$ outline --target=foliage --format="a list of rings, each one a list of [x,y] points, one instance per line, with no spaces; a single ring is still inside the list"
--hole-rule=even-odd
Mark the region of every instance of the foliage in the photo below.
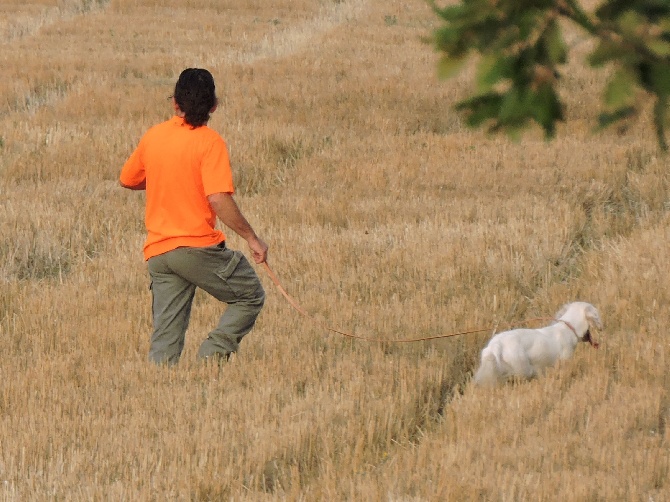
[[[555,135],[557,122],[564,120],[564,105],[557,91],[561,67],[567,61],[569,50],[561,29],[560,19],[574,23],[596,39],[596,46],[587,59],[592,67],[612,66],[613,70],[603,92],[603,109],[598,121],[601,128],[636,116],[641,108],[641,96],[648,95],[654,98],[653,120],[659,145],[665,152],[668,148],[664,133],[668,122],[668,106],[670,95],[670,3],[666,0],[606,0],[593,12],[586,11],[577,0],[462,0],[457,4],[439,8],[433,0],[429,0],[437,14],[445,22],[435,31],[433,39],[442,56],[438,70],[443,78],[454,76],[475,52],[481,56],[477,64],[476,88],[473,94],[457,104],[456,108],[466,113],[469,126],[487,126],[491,132],[505,131],[514,137],[533,122],[540,125],[549,139]]]

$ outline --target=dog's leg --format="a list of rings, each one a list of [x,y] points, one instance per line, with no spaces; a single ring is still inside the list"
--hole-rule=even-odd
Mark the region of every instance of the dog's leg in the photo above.
[[[510,376],[514,376],[530,380],[531,379],[537,376],[536,368],[532,365],[528,357],[524,354],[515,353],[512,356],[505,359],[510,368]]]
[[[485,351],[482,354],[481,363],[479,368],[475,374],[473,379],[476,384],[482,386],[493,386],[497,384],[500,379],[500,373],[499,375],[497,360],[493,353]]]

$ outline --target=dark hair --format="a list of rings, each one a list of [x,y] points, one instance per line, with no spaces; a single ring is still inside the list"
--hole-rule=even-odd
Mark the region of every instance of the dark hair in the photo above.
[[[174,98],[181,111],[185,114],[184,120],[194,128],[205,125],[209,120],[211,110],[216,106],[217,102],[214,80],[211,74],[208,70],[195,68],[188,68],[181,73],[175,87],[174,94]]]

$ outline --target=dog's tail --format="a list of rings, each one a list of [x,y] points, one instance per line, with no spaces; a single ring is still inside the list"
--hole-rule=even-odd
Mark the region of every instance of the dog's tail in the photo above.
[[[474,376],[474,383],[481,386],[494,386],[499,382],[500,378],[498,359],[497,354],[489,346],[483,349],[481,356],[481,364]]]

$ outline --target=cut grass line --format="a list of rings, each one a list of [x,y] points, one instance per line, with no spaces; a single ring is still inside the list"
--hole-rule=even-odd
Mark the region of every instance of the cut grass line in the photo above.
[[[72,0],[61,3],[59,7],[46,7],[40,10],[14,16],[0,21],[0,46],[7,46],[14,42],[37,34],[42,28],[50,26],[60,22],[68,21],[82,15],[105,10],[110,5],[110,0]]]
[[[213,58],[208,61],[209,66],[217,66],[221,63],[235,63],[247,65],[266,59],[278,59],[293,55],[314,43],[314,39],[344,23],[357,19],[363,11],[367,0],[352,0],[335,3],[323,9],[322,14],[308,21],[293,27],[270,34],[247,51],[235,51],[224,54],[217,58]]]

